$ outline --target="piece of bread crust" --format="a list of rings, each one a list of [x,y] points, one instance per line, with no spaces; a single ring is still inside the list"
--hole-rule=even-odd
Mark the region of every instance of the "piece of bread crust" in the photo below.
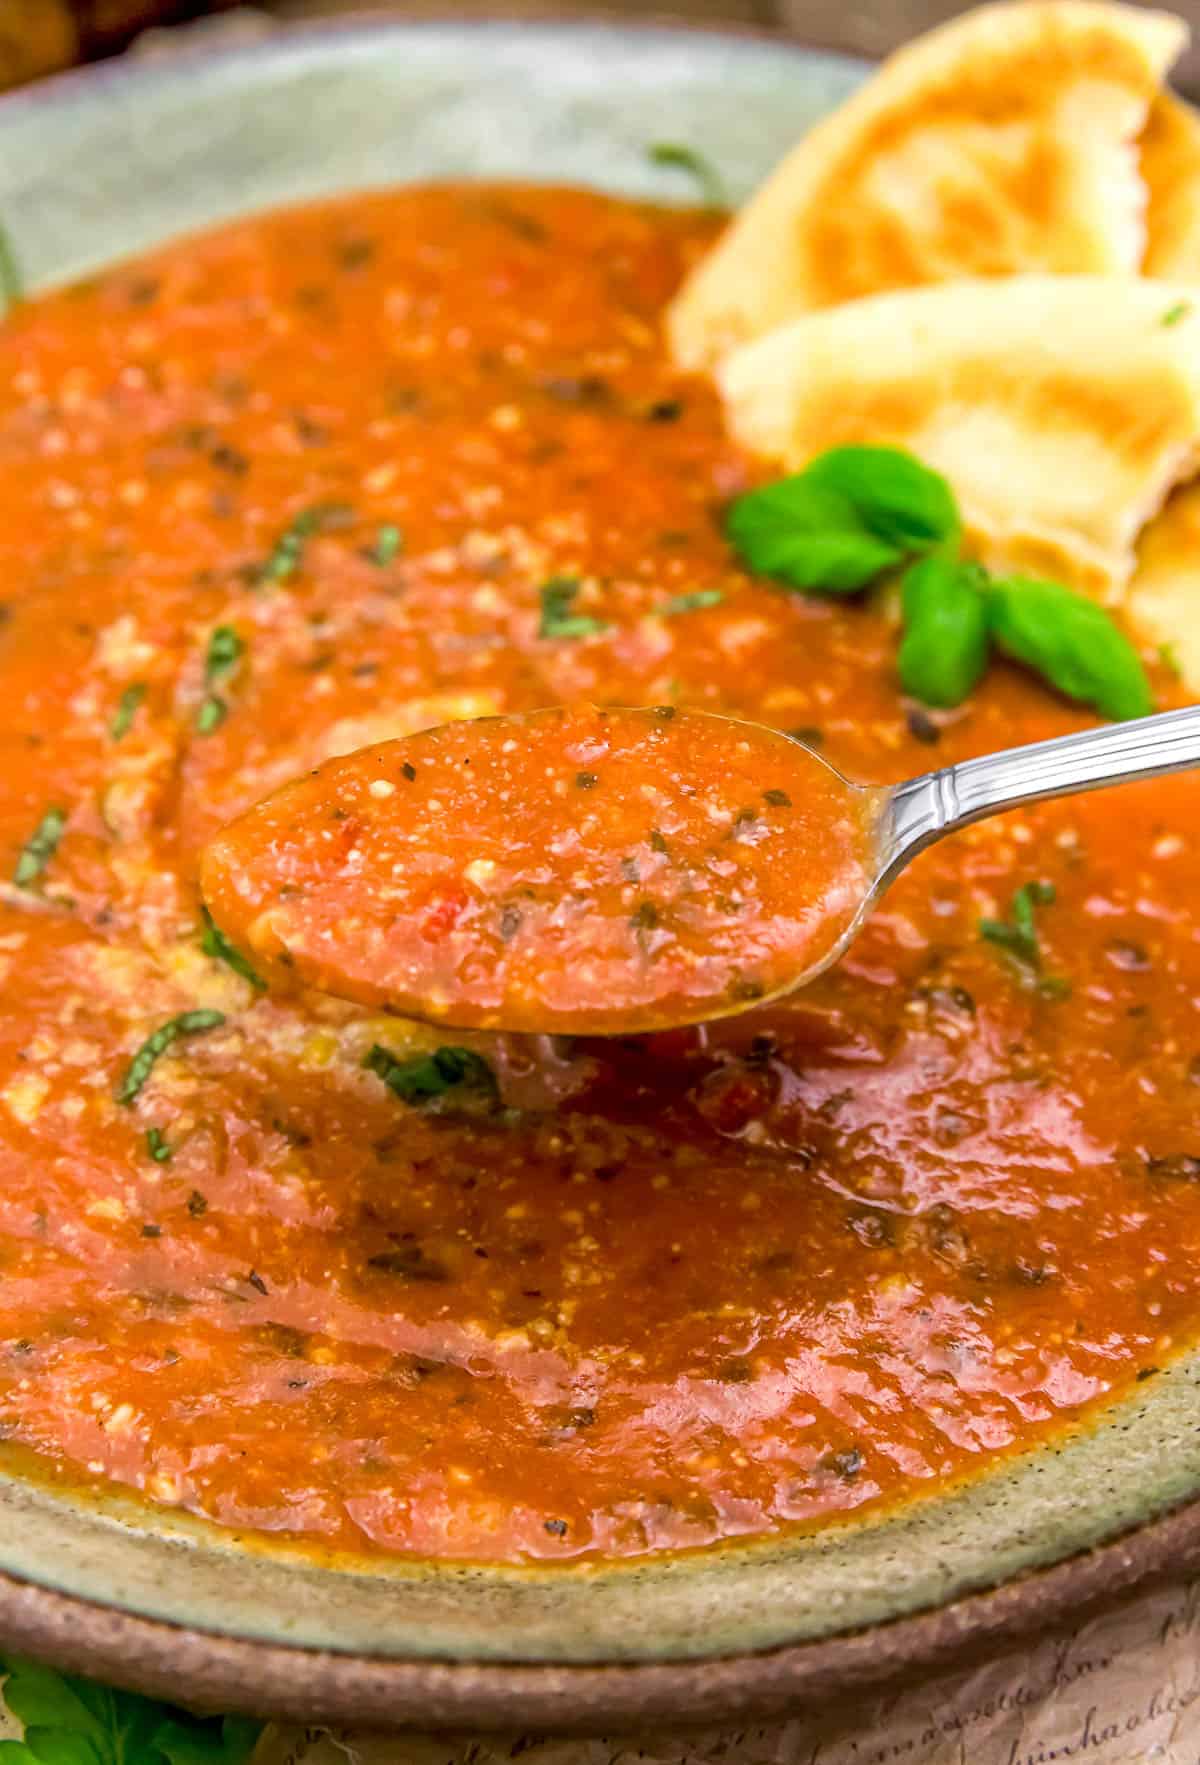
[[[1000,281],[977,280],[882,295],[809,314],[730,354],[716,372],[731,431],[750,452],[793,471],[830,446],[851,443],[899,446],[946,475],[959,499],[971,552],[994,571],[1050,576],[1109,600],[1118,598],[1132,574],[1137,534],[1200,458],[1200,302],[1190,302],[1187,287],[1144,279],[1030,275]]]
[[[1005,276],[1021,272],[1136,274],[1143,263],[1145,197],[1136,145],[1162,80],[1187,38],[1186,26],[1171,14],[1097,0],[1001,0],[966,14],[903,48],[788,155],[686,282],[667,318],[672,347],[682,366],[710,367],[732,348],[808,311],[887,290],[969,276]]]

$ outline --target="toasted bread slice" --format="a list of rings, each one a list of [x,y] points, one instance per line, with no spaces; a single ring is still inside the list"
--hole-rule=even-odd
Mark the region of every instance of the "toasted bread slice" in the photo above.
[[[837,443],[876,443],[903,447],[946,475],[956,492],[973,552],[993,569],[1050,575],[1110,599],[1120,594],[1132,574],[1136,536],[1176,484],[1193,472],[1200,449],[1200,301],[1192,311],[1186,287],[1140,278],[1018,276],[1004,281],[975,280],[873,297],[798,319],[728,356],[716,374],[732,431],[747,449],[793,470]]]
[[[1167,648],[1189,687],[1200,694],[1200,482],[1194,481],[1175,491],[1159,515],[1147,527],[1139,543],[1137,568],[1128,590],[1127,609],[1135,628],[1155,643]]]
[[[892,57],[866,85],[808,134],[776,170],[685,284],[668,317],[676,357],[688,368],[708,367],[734,347],[804,313],[883,291],[964,277],[1005,276],[1021,272],[1136,274],[1143,263],[1145,197],[1136,145],[1163,77],[1187,39],[1186,26],[1171,14],[1095,0],[1025,0],[984,6],[924,36]]]
[[[1143,267],[1145,275],[1184,281],[1200,281],[1200,113],[1176,98],[1163,94],[1154,103],[1141,142],[1141,170],[1147,193],[1146,227],[1147,237]]]

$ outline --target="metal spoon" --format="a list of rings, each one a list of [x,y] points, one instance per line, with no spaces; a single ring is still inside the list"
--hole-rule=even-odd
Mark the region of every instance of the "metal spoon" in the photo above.
[[[856,915],[841,937],[821,959],[795,978],[795,987],[806,984],[843,956],[881,895],[914,858],[942,838],[984,818],[1032,803],[1200,768],[1200,704],[997,752],[918,776],[892,787],[853,786],[871,800],[867,808],[873,836],[874,875]]]
[[[364,1004],[463,1028],[613,1035],[715,1019],[790,994],[843,955],[883,891],[907,864],[935,841],[981,818],[1041,800],[1200,766],[1200,705],[969,760],[890,787],[852,783],[804,744],[758,724],[666,707],[621,710],[581,706],[450,725],[344,756],[294,782],[223,830],[204,857],[201,885],[215,921],[273,982],[318,988]]]

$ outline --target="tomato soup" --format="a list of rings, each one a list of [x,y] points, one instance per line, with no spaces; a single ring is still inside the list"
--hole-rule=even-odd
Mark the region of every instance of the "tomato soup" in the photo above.
[[[728,1015],[785,990],[833,953],[871,888],[872,802],[801,744],[749,723],[688,713],[669,705],[643,709],[552,708],[523,717],[475,719],[363,750],[315,770],[237,821],[209,848],[201,867],[202,889],[218,922],[282,976],[352,999],[455,1025],[530,1032],[633,1033]]]
[[[231,1526],[353,1549],[496,1561],[630,1557],[808,1526],[936,1489],[1060,1430],[1163,1366],[1200,1318],[1200,792],[1188,777],[1035,808],[968,830],[929,853],[893,888],[843,962],[798,996],[713,1026],[617,1040],[440,1032],[362,1005],[282,988],[202,916],[198,855],[229,821],[293,778],[360,748],[461,719],[584,702],[715,711],[800,735],[851,777],[880,782],[1082,724],[1079,715],[1001,664],[960,711],[932,718],[900,698],[886,610],[788,595],[740,572],[722,537],[722,511],[757,475],[724,434],[715,395],[669,367],[658,331],[662,305],[713,235],[710,221],[575,192],[475,186],[385,193],[252,220],[23,305],[0,326],[0,745],[0,1428],[62,1478],[98,1478]]]

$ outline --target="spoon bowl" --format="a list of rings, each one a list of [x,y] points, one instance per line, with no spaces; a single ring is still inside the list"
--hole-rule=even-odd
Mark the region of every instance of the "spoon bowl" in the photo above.
[[[202,889],[217,924],[273,982],[319,988],[370,1005],[456,1027],[578,1034],[631,1034],[728,1015],[791,990],[798,977],[824,964],[861,913],[873,879],[872,830],[883,794],[852,785],[806,746],[764,726],[672,708],[598,709],[587,705],[448,725],[345,756],[288,786],[223,831],[202,865]]]

